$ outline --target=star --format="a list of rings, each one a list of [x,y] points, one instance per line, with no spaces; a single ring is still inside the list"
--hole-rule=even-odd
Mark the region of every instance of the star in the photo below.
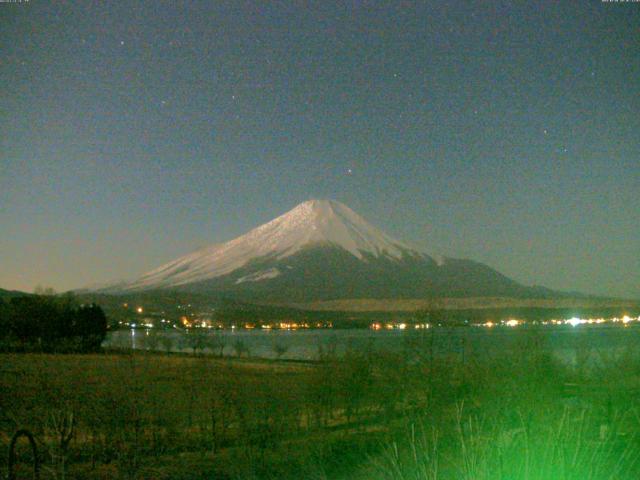
[[[122,40],[120,42],[121,47],[122,46],[123,46],[125,42]]]

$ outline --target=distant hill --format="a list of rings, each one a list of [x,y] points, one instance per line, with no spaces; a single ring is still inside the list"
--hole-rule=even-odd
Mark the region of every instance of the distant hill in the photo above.
[[[502,297],[475,297],[443,298],[435,300],[415,299],[350,299],[289,304],[294,307],[306,310],[318,311],[373,312],[408,312],[433,309],[438,309],[450,311],[487,310],[503,310],[507,311],[534,310],[593,311],[608,309],[619,311],[637,311],[640,307],[640,301],[610,298],[585,296],[581,295],[556,298],[524,298]]]
[[[14,290],[9,290],[1,289],[0,287],[0,298],[8,298],[22,296],[27,296],[31,295],[30,293]]]

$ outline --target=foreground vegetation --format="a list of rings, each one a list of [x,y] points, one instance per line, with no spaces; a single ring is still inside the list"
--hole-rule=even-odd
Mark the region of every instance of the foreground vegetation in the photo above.
[[[5,452],[12,434],[19,428],[27,428],[35,434],[42,463],[42,478],[242,479],[246,478],[313,479],[392,479],[396,480],[467,479],[632,479],[640,475],[640,413],[635,403],[640,392],[640,359],[632,352],[605,355],[583,368],[558,363],[545,348],[544,332],[524,329],[512,349],[484,357],[434,357],[428,335],[410,338],[403,353],[352,349],[342,356],[320,348],[318,362],[302,363],[132,352],[83,355],[3,354],[0,358],[0,447]],[[26,444],[19,443],[18,454],[23,472],[31,459]],[[0,474],[7,474],[5,455],[0,469]]]

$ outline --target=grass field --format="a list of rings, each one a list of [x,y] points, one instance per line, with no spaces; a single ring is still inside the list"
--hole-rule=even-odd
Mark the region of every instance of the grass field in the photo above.
[[[481,359],[433,358],[427,344],[414,346],[410,355],[377,351],[350,351],[339,357],[326,352],[317,362],[304,363],[124,352],[89,355],[0,355],[0,448],[6,453],[11,435],[21,427],[34,433],[42,465],[41,478],[252,479],[470,479],[636,479],[640,473],[640,413],[636,404],[640,393],[640,360],[634,351],[605,358],[587,370],[560,364],[545,350],[544,339],[530,332],[522,334],[518,349]],[[24,441],[18,443],[19,478],[26,478],[31,456]],[[1,454],[0,474],[7,475],[7,455]]]

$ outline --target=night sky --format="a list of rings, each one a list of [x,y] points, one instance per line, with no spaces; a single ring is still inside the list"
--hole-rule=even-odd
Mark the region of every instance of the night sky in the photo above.
[[[31,290],[38,284],[62,290],[136,276],[198,247],[231,239],[311,198],[331,198],[343,202],[391,235],[430,253],[479,260],[524,283],[591,293],[640,298],[640,3],[603,3],[599,1],[459,2],[276,2],[85,1],[76,3],[35,0],[0,4],[0,288]]]

